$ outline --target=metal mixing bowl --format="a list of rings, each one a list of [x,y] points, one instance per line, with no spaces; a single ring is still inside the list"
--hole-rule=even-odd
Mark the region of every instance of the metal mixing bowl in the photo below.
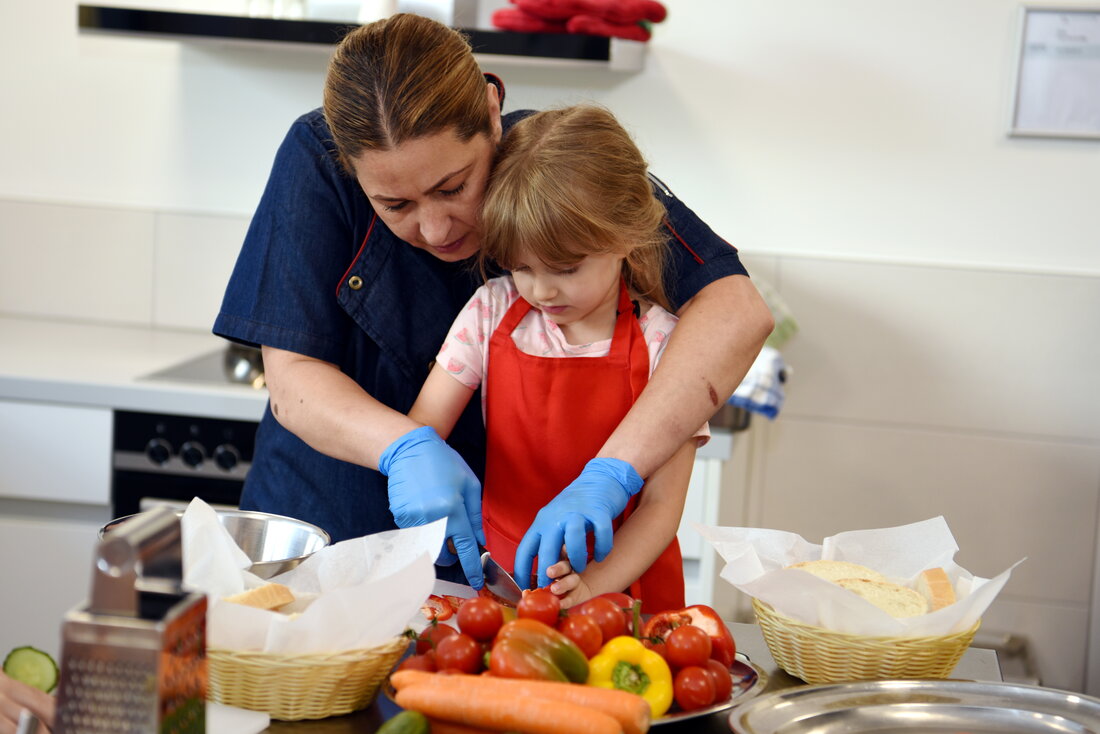
[[[267,579],[294,568],[312,554],[331,543],[331,538],[323,529],[298,519],[262,512],[235,510],[216,510],[219,521],[241,549],[252,561],[251,572],[262,578]],[[133,515],[114,519],[98,531],[100,538],[113,527],[133,517]]]

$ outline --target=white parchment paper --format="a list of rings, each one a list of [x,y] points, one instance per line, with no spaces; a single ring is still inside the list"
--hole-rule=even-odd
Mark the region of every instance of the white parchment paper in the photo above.
[[[182,517],[184,583],[208,595],[207,642],[213,648],[295,654],[333,652],[371,647],[385,642],[402,632],[431,592],[435,580],[434,559],[445,538],[446,519],[420,527],[388,531],[337,543],[314,553],[296,568],[266,581],[248,572],[249,560],[218,521],[215,511],[200,499],[193,500]],[[268,611],[222,601],[226,597],[270,582],[282,583],[293,591],[297,601],[280,612]]]
[[[805,623],[847,633],[874,636],[934,636],[966,631],[979,619],[1009,579],[1011,571],[1022,559],[992,579],[977,577],[952,561],[959,548],[943,516],[899,527],[847,531],[824,539],[820,546],[792,533],[767,529],[694,525],[697,531],[710,542],[726,563],[720,576],[745,593],[771,605],[777,612]],[[890,581],[913,588],[921,570],[943,566],[955,589],[958,602],[940,610],[913,618],[895,619],[860,596],[805,571],[787,568],[790,564],[817,559],[839,560],[862,564],[885,575]]]

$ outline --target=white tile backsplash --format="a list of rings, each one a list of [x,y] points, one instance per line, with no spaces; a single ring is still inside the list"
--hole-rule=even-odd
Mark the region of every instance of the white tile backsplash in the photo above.
[[[0,312],[17,315],[37,316],[131,324],[150,324],[152,316],[153,213],[139,211],[0,200],[0,263]]]
[[[154,282],[153,319],[157,326],[202,330],[207,331],[211,329],[248,226],[248,219],[243,217],[166,214],[157,214],[155,262],[153,273]]]
[[[1088,627],[1088,609],[1083,607],[1033,603],[1012,598],[1006,595],[995,601],[982,620],[982,632],[1014,633],[1026,638],[1043,686],[1066,690],[1080,690],[1086,662],[1086,647],[1084,643]]]
[[[938,427],[1100,440],[1100,278],[893,265],[800,258],[783,258],[781,291],[802,329],[783,354],[795,371],[785,409],[788,414]]]

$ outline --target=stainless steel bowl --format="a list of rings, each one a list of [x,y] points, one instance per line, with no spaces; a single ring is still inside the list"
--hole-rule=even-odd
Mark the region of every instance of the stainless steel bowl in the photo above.
[[[294,568],[312,554],[331,543],[331,538],[322,528],[297,519],[269,513],[238,510],[218,510],[217,515],[220,522],[241,549],[252,561],[250,571],[260,577],[267,579]],[[102,527],[99,532],[101,539],[107,531],[134,516],[116,518]]]

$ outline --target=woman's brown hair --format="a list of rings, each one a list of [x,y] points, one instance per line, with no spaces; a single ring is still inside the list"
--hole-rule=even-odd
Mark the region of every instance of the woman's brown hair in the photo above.
[[[662,229],[666,211],[654,196],[645,160],[628,133],[608,110],[591,104],[539,112],[515,124],[502,141],[484,200],[481,218],[483,266],[488,258],[506,268],[528,254],[554,266],[571,266],[590,254],[624,254],[623,273],[628,286],[638,295],[669,309],[662,282],[666,238]]]
[[[408,140],[451,130],[464,143],[479,133],[491,134],[491,123],[486,100],[486,80],[464,35],[428,18],[410,14],[397,14],[353,30],[340,42],[328,67],[323,99],[323,111],[344,168],[351,173],[350,161],[366,151],[393,149]]]

